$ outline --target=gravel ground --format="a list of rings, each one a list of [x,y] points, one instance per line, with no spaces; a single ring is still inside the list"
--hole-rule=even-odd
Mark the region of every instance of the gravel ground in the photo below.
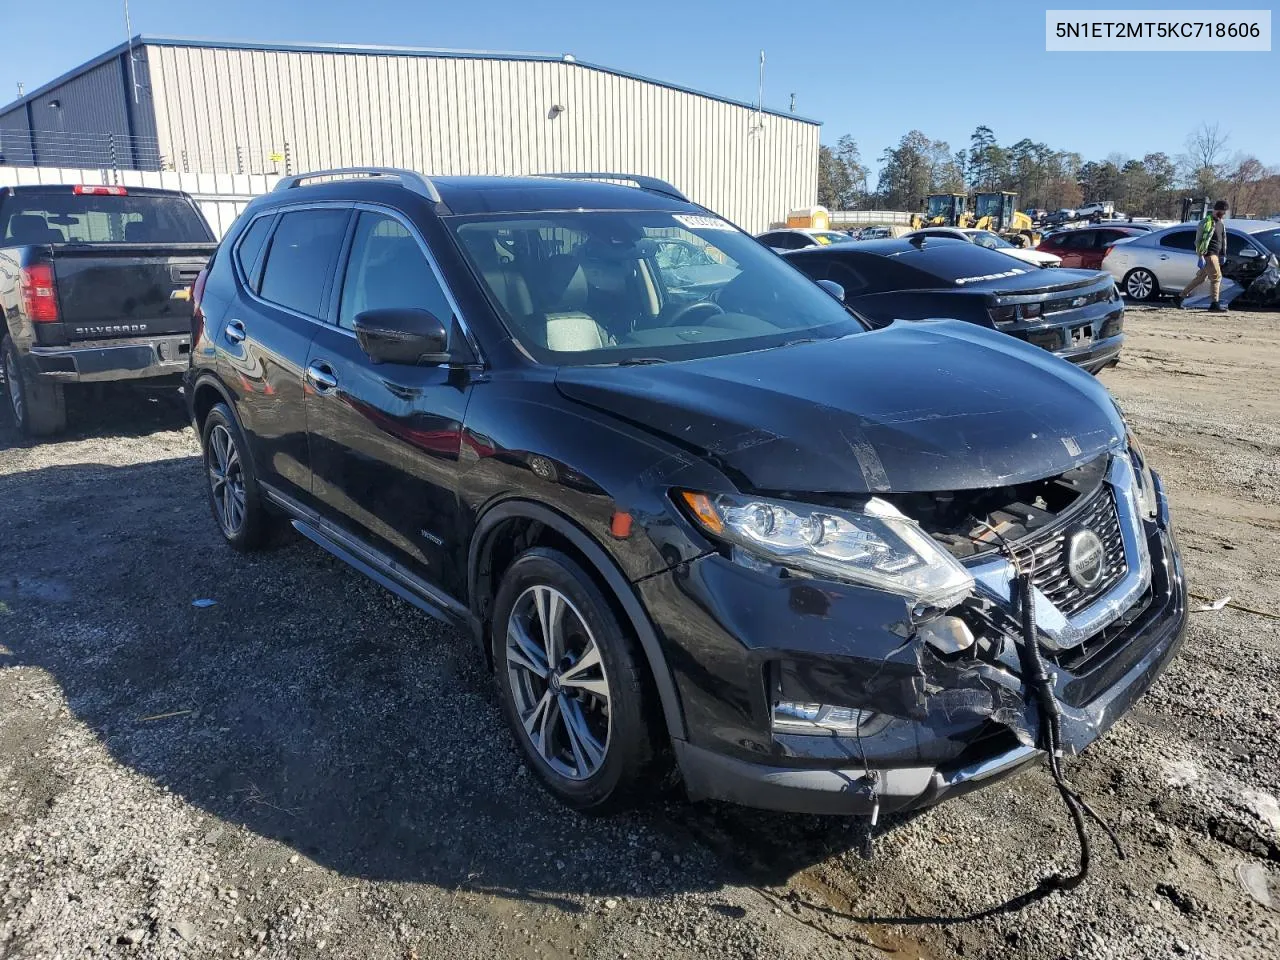
[[[204,504],[196,441],[173,394],[126,390],[77,399],[68,437],[32,447],[0,425],[0,958],[144,957],[431,958],[508,957],[1050,958],[1275,957],[1280,953],[1280,751],[1276,744],[1280,593],[1280,314],[1205,314],[1134,308],[1123,365],[1103,374],[1168,482],[1194,591],[1250,607],[1195,614],[1183,655],[1126,719],[1066,771],[1118,830],[1128,857],[1120,861],[1096,830],[1094,873],[1083,887],[993,919],[937,923],[1011,898],[1075,856],[1074,837],[1043,770],[880,828],[872,861],[860,857],[857,828],[842,820],[788,817],[678,800],[613,820],[585,819],[557,808],[524,773],[469,643],[298,539],[250,560],[222,546]],[[872,915],[922,922],[866,922]]]

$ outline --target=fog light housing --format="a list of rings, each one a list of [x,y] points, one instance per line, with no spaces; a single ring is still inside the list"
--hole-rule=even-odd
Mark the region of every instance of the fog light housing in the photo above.
[[[773,703],[772,718],[773,729],[777,732],[837,736],[852,736],[869,734],[871,728],[880,729],[888,719],[871,711],[851,707],[817,703],[781,700]]]

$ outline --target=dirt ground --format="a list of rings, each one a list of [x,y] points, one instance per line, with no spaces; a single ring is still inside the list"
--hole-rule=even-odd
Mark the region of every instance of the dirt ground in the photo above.
[[[1280,956],[1280,749],[1277,745],[1280,583],[1280,313],[1228,315],[1133,308],[1122,365],[1103,374],[1167,482],[1194,592],[1250,608],[1195,613],[1182,656],[1130,714],[1066,772],[1118,831],[1127,857],[1121,861],[1096,829],[1093,873],[1084,886],[998,918],[944,923],[1031,889],[1048,870],[1073,864],[1074,837],[1043,769],[913,817],[880,824],[872,861],[858,855],[857,831],[845,821],[790,817],[680,801],[614,819],[585,819],[556,807],[523,772],[484,673],[467,642],[301,540],[249,560],[222,546],[205,506],[195,438],[174,395],[123,390],[74,404],[72,433],[56,442],[28,446],[0,425],[0,958],[72,957],[662,958],[1273,958]]]

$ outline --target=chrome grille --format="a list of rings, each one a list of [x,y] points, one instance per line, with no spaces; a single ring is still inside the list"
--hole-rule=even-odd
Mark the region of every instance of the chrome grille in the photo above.
[[[1103,484],[1068,522],[1018,542],[1013,548],[1021,567],[1031,567],[1033,583],[1063,615],[1070,616],[1086,608],[1097,599],[1115,587],[1127,572],[1127,563],[1114,499],[1109,485]],[[1104,568],[1102,577],[1097,585],[1087,590],[1082,589],[1070,577],[1067,567],[1067,541],[1070,534],[1081,528],[1090,529],[1102,540],[1104,552]]]

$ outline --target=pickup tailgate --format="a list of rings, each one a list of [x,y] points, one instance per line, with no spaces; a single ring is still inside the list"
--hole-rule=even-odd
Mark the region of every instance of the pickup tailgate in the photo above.
[[[189,291],[198,274],[217,247],[212,243],[172,243],[149,245],[133,243],[54,244],[52,257],[63,333],[68,343],[189,333],[191,313]]]

